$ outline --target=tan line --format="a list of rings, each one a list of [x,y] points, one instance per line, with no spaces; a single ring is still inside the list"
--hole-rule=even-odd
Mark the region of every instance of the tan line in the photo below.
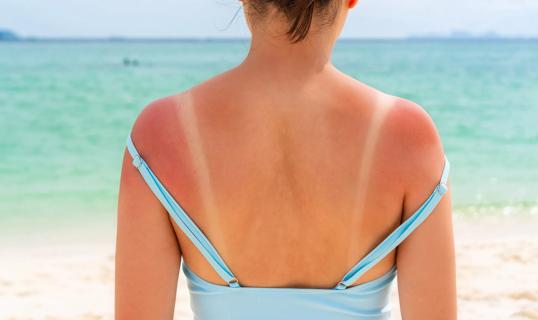
[[[213,190],[207,154],[204,149],[204,142],[201,137],[200,130],[198,126],[198,118],[193,104],[194,99],[190,90],[187,90],[175,99],[180,106],[178,116],[187,143],[187,147],[191,158],[192,167],[195,173],[195,181],[201,197],[203,210],[202,213],[210,215],[216,212],[217,208],[215,204],[215,198]],[[212,228],[219,225],[218,220],[218,214],[208,221],[214,221],[213,218],[217,218],[217,223],[209,225],[208,228]],[[219,242],[215,238],[212,242]],[[206,230],[206,236],[209,230]],[[213,235],[220,233],[211,233]]]
[[[372,119],[366,135],[361,164],[359,168],[357,188],[357,195],[355,199],[355,203],[352,207],[353,214],[351,218],[351,225],[356,225],[359,223],[358,219],[364,219],[363,211],[366,206],[366,197],[370,180],[371,170],[375,152],[379,137],[381,127],[389,109],[394,103],[394,99],[391,97],[382,93],[378,93],[375,98],[375,110],[373,113]],[[357,247],[357,243],[359,242],[359,236],[354,236],[351,240],[348,249],[348,259],[354,263],[359,262],[355,260],[358,258],[353,255],[352,249]]]

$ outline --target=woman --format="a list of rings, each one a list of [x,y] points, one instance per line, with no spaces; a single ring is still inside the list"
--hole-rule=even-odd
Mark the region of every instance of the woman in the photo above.
[[[129,133],[121,177],[119,200],[116,263],[116,319],[172,319],[181,259],[191,295],[191,306],[196,319],[388,319],[390,315],[389,291],[396,274],[403,319],[456,319],[455,263],[449,187],[447,183],[449,168],[437,130],[428,114],[413,102],[383,93],[340,72],[331,64],[331,52],[349,11],[357,4],[355,0],[243,0],[243,7],[252,35],[251,47],[246,58],[238,66],[176,95],[159,99],[143,109]]]

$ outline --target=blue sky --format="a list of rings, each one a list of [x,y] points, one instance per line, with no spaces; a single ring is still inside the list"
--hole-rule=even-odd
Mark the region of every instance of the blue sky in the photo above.
[[[227,26],[240,6],[239,0],[116,0],[109,1],[80,0],[0,0],[0,29],[8,28],[24,36],[55,37],[103,37],[116,36],[139,37],[248,37],[249,35],[242,12]],[[475,33],[495,32],[505,36],[521,36],[538,37],[538,0],[360,0],[358,6],[353,9],[342,34],[343,37],[403,37],[413,34],[445,34],[455,30],[460,30]]]

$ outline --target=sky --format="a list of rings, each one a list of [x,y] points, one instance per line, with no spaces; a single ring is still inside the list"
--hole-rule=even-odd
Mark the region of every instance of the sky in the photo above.
[[[0,0],[0,29],[9,29],[22,36],[41,37],[143,37],[147,38],[190,37],[249,37],[249,32],[238,0],[113,0],[109,1],[81,0]],[[351,11],[341,36],[347,38],[395,38],[413,35],[436,34],[448,34],[454,31],[462,31],[478,34],[493,32],[503,36],[538,37],[538,0],[359,0],[359,4]]]

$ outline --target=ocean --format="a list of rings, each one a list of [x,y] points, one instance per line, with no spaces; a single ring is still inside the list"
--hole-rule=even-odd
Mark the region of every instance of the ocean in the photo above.
[[[0,43],[0,233],[34,232],[63,229],[76,230],[93,225],[114,226],[120,168],[127,133],[139,111],[151,100],[180,91],[236,65],[246,56],[249,44],[247,40],[179,41],[46,41]],[[389,93],[410,99],[422,105],[432,117],[439,129],[447,156],[451,162],[451,174],[454,213],[464,215],[507,215],[538,214],[538,40],[340,40],[335,47],[333,61],[336,67],[355,78]]]

